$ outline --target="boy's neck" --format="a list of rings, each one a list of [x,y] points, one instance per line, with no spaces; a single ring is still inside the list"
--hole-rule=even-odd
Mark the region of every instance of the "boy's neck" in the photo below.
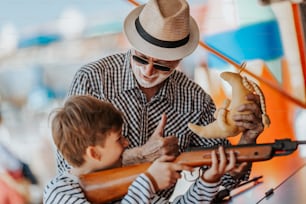
[[[105,168],[96,169],[98,168],[93,168],[93,166],[88,166],[84,165],[80,167],[72,167],[70,171],[70,173],[78,177],[82,175],[86,174],[100,170],[102,170]]]
[[[85,165],[80,166],[82,167],[72,167],[72,170],[71,168],[70,173],[78,177],[81,175],[93,172],[95,170],[91,167],[89,167]]]

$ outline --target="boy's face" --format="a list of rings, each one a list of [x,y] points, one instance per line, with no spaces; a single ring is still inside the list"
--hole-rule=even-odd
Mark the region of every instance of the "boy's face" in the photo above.
[[[121,129],[117,131],[111,131],[107,137],[105,141],[105,143],[103,147],[101,147],[102,161],[103,165],[103,169],[114,168],[123,166],[122,165],[122,154],[124,150],[128,145],[128,142],[126,138],[122,136],[122,129]]]

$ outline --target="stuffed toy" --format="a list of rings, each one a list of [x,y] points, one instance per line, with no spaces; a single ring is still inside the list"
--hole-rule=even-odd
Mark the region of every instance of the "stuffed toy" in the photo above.
[[[242,68],[238,73],[230,72],[222,72],[220,76],[231,85],[232,89],[232,101],[225,99],[223,103],[219,109],[214,113],[215,121],[206,126],[201,126],[190,123],[188,125],[189,129],[199,136],[207,138],[223,138],[235,136],[242,132],[244,129],[237,127],[232,119],[232,115],[237,114],[246,114],[249,112],[237,112],[237,109],[240,105],[253,102],[246,100],[246,96],[251,92],[259,95],[260,99],[262,114],[262,121],[265,127],[268,127],[270,124],[270,120],[266,112],[265,99],[263,94],[261,90],[258,85],[254,82],[246,78],[241,76],[240,73],[245,66],[245,64],[242,64]]]

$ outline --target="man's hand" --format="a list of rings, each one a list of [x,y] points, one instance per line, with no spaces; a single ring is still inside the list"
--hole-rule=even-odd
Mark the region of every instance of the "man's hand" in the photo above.
[[[179,154],[178,138],[174,136],[163,137],[164,129],[166,125],[167,119],[165,114],[163,114],[160,122],[153,134],[149,139],[143,146],[134,148],[133,149],[125,150],[124,154],[123,155],[123,165],[128,165],[132,164],[146,162],[150,161],[149,162],[153,161],[163,155],[178,156]]]
[[[247,100],[255,102],[241,105],[237,110],[242,112],[244,111],[248,111],[251,113],[247,114],[234,114],[233,119],[236,123],[236,125],[241,127],[245,129],[242,134],[239,144],[245,144],[256,143],[257,137],[263,132],[264,128],[264,126],[262,122],[262,112],[260,106],[260,99],[258,95],[253,94],[249,94],[248,96],[247,94]]]
[[[178,139],[174,136],[163,137],[164,130],[165,124],[166,126],[167,119],[165,114],[163,114],[160,122],[153,134],[147,142],[148,143],[144,144],[141,148],[142,150],[142,154],[146,161],[152,161],[158,158],[162,155],[168,155],[177,156],[179,153]]]

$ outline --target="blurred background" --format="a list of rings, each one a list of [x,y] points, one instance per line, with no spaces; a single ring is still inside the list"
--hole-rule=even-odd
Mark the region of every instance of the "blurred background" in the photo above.
[[[0,1],[0,111],[1,115],[0,126],[0,203],[10,203],[1,199],[10,193],[16,197],[15,203],[41,203],[44,185],[56,174],[55,155],[48,118],[50,111],[62,104],[76,70],[87,63],[113,53],[127,50],[129,45],[122,33],[122,26],[124,18],[135,6],[131,0],[73,0],[64,1],[30,0],[24,1],[18,0]],[[227,70],[236,71],[241,63],[247,62],[247,67],[243,74],[255,81],[261,88],[266,96],[267,111],[272,123],[257,142],[272,142],[276,139],[289,138],[293,140],[306,140],[305,84],[306,68],[305,44],[306,28],[306,4],[301,0],[196,0],[189,0],[192,15],[196,20],[200,28],[202,43],[193,54],[183,60],[179,68],[211,94],[218,107],[225,97],[231,97],[230,87],[219,78],[220,72]],[[254,164],[252,175],[265,175],[267,188],[278,184],[297,168],[305,162],[306,152],[305,148],[300,148],[292,155]],[[239,137],[229,138],[234,144]],[[186,187],[178,188],[177,194],[182,192]],[[23,202],[22,195],[26,195],[27,202]],[[143,4],[147,1],[136,1]],[[222,55],[217,56],[213,51]],[[24,174],[26,179],[22,179]]]

